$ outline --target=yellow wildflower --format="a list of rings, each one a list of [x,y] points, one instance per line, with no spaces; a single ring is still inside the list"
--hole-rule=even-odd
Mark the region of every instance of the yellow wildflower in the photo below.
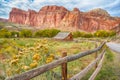
[[[17,59],[17,58],[16,54],[14,57],[13,55],[13,59]]]
[[[44,47],[44,52],[47,53],[48,52],[48,48],[46,47]]]
[[[48,41],[47,39],[42,39],[44,40],[40,43],[46,44]]]
[[[72,75],[68,74],[67,77],[68,79],[72,77]]]
[[[54,54],[50,54],[50,58],[51,56],[54,60],[55,57]]]
[[[37,53],[33,55],[32,59],[37,61],[40,60],[41,56],[40,58],[40,55]]]
[[[23,66],[22,69],[27,70],[31,69],[30,68],[29,66]]]
[[[10,69],[6,70],[6,72],[7,76],[11,76],[12,74],[12,73],[11,69]]]
[[[15,59],[11,60],[10,64],[15,64],[20,60],[18,59]]]
[[[22,57],[21,56],[20,54],[18,55],[13,56],[13,59],[17,59]]]
[[[30,50],[34,50],[34,48],[32,47],[30,48],[28,49]]]
[[[46,63],[49,63],[53,61],[53,58],[51,57],[49,57],[46,59]]]
[[[17,53],[22,55],[24,53],[22,52]]]
[[[20,69],[18,69],[14,71],[17,73],[20,73]]]
[[[41,48],[44,47],[42,44],[38,46]]]
[[[30,67],[33,68],[37,67],[38,63],[36,62],[34,62],[30,64]]]
[[[21,58],[21,55],[17,55],[17,58]]]
[[[57,56],[61,56],[61,53],[59,52],[57,52]]]

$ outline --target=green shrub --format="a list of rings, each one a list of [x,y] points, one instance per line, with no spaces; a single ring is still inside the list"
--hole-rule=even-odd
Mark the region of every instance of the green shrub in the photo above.
[[[6,38],[13,37],[11,38],[20,37],[24,37],[28,38],[29,37],[33,37],[33,32],[31,30],[25,29],[22,30],[18,32],[16,31],[9,31],[6,29],[1,29],[0,32],[0,37],[2,38]],[[47,29],[43,30],[40,30],[34,33],[34,37],[51,37],[55,36],[59,31],[60,33],[60,30],[54,29]]]
[[[35,31],[34,37],[52,37],[56,35],[57,35],[58,32],[60,32],[60,30],[54,29],[47,29],[43,30],[40,30],[36,32]]]
[[[11,36],[12,38],[19,37],[19,32],[15,31],[11,31]]]
[[[95,32],[94,35],[96,37],[108,37],[109,35],[109,33],[107,31],[103,30],[99,30]]]
[[[40,31],[35,32],[34,37],[41,37],[42,33],[42,30],[38,30]]]
[[[72,34],[74,38],[80,37],[80,32],[78,31],[74,32]]]
[[[20,37],[24,37],[29,38],[27,37],[32,37],[32,31],[30,30],[24,29],[20,31]]]
[[[11,37],[11,34],[7,29],[3,28],[0,30],[0,38],[7,38]]]
[[[109,31],[109,36],[111,37],[116,35],[116,32],[114,31]]]
[[[77,31],[72,33],[74,38],[80,37],[89,38],[93,37],[94,36],[90,33],[88,33]]]
[[[94,36],[90,33],[88,33],[84,34],[85,39],[86,38],[90,38]]]
[[[116,32],[114,31],[107,31],[103,30],[99,30],[95,32],[94,35],[96,37],[111,37],[116,35]]]

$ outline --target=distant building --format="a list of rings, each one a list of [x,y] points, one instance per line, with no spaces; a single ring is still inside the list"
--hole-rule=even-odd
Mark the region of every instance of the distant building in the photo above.
[[[70,32],[60,32],[53,38],[56,40],[61,40],[72,41],[73,39],[72,33]]]

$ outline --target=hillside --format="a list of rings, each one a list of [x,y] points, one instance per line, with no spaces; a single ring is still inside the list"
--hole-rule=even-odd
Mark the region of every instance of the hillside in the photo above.
[[[0,18],[0,22],[8,22],[8,20],[3,18]]]

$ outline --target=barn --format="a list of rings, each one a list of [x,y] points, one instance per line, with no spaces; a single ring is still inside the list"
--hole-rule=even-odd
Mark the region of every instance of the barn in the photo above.
[[[55,40],[59,40],[72,41],[73,39],[73,37],[71,32],[60,32],[54,37]]]

